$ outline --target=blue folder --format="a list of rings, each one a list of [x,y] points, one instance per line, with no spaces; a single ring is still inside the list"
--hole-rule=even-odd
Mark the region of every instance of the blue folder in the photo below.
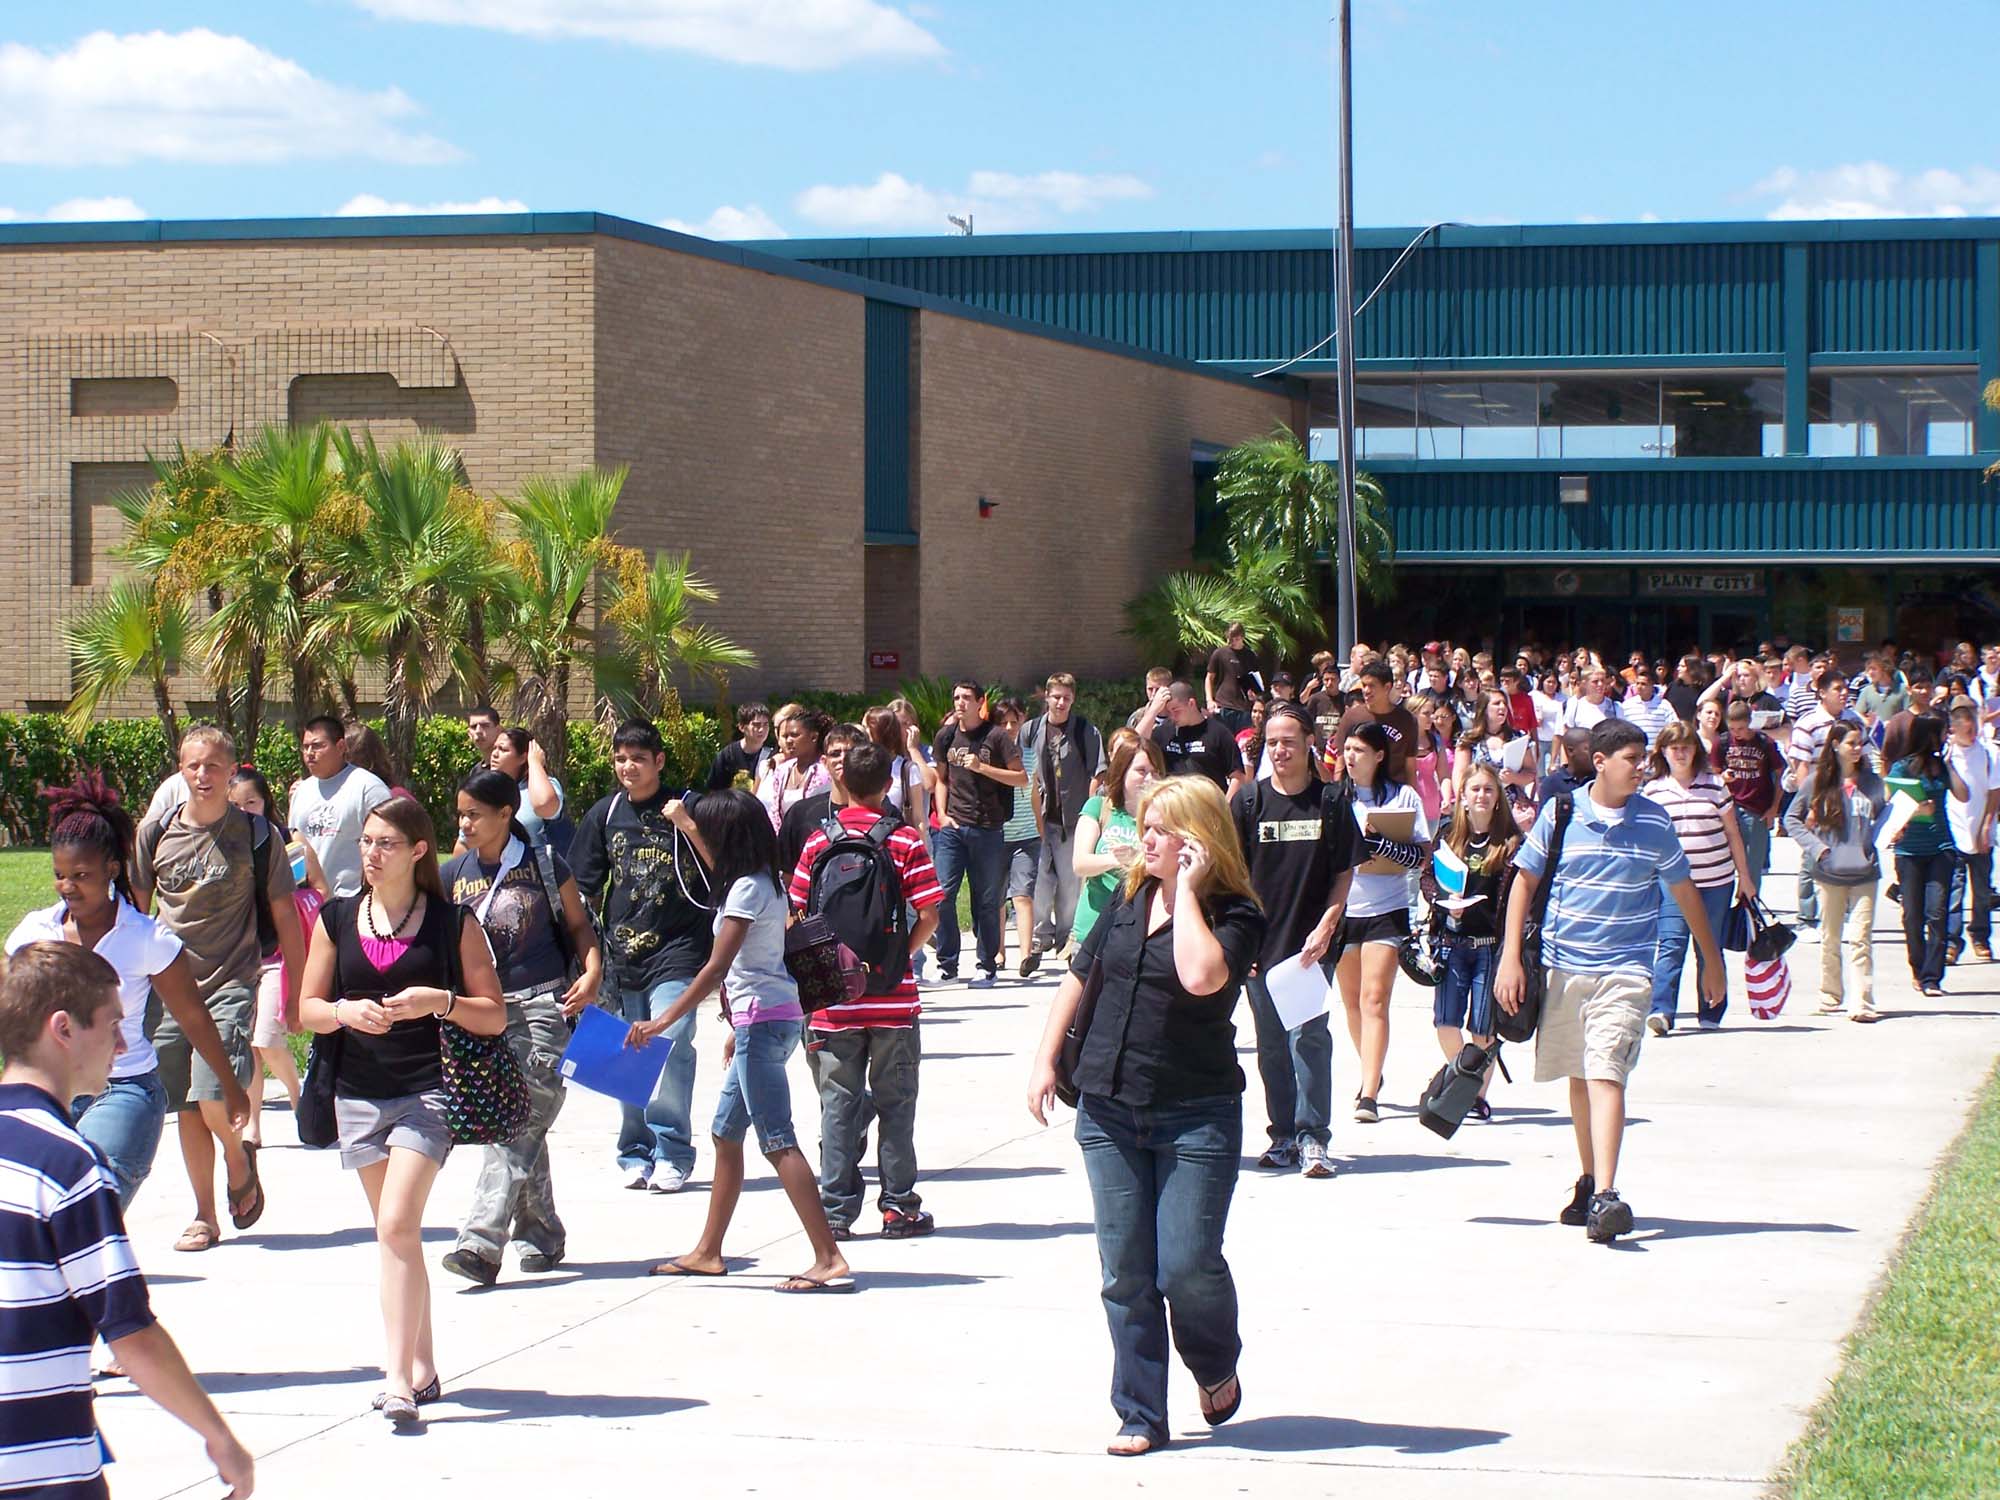
[[[597,1005],[586,1007],[579,1015],[574,1032],[558,1067],[564,1079],[638,1107],[645,1107],[656,1089],[673,1044],[669,1037],[657,1037],[639,1049],[625,1046],[630,1024]]]

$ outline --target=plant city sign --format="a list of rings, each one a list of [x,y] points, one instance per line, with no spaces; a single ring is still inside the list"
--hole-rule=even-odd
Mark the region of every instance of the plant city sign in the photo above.
[[[1764,593],[1763,571],[1755,569],[1688,569],[1650,568],[1640,570],[1640,593],[1644,596],[1660,597],[1665,596],[1755,596]]]

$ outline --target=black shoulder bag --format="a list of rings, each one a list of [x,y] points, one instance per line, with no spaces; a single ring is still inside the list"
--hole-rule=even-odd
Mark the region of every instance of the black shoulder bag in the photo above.
[[[1497,1003],[1494,1008],[1495,1034],[1505,1043],[1524,1044],[1532,1039],[1537,1030],[1546,992],[1546,971],[1543,959],[1543,927],[1568,825],[1574,812],[1574,793],[1563,793],[1556,799],[1552,835],[1544,870],[1530,910],[1524,922],[1520,956],[1524,976],[1520,1006],[1511,1015]]]
[[[1055,1094],[1060,1101],[1071,1108],[1076,1108],[1080,1094],[1074,1080],[1104,982],[1104,963],[1101,945],[1084,980],[1075,1011],[1061,1041],[1055,1064]],[[1099,915],[1099,926],[1110,919],[1125,899],[1122,893]]]
[[[335,1110],[335,1078],[344,1050],[346,1030],[337,1023],[332,1031],[313,1035],[295,1116],[296,1131],[302,1147],[324,1149],[335,1145],[339,1136]],[[339,934],[338,924],[351,918],[354,898],[345,898],[343,906],[336,908],[333,903],[344,898],[335,898],[322,908],[322,916],[335,957],[333,996],[341,996],[338,968]]]

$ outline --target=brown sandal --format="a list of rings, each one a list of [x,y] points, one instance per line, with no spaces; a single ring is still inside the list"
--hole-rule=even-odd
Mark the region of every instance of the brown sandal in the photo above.
[[[219,1229],[202,1221],[195,1221],[187,1227],[173,1245],[174,1251],[191,1253],[211,1250],[219,1241]]]
[[[231,1188],[226,1196],[233,1226],[239,1231],[248,1230],[257,1223],[265,1211],[266,1203],[254,1151],[245,1151],[250,1175],[241,1189]]]

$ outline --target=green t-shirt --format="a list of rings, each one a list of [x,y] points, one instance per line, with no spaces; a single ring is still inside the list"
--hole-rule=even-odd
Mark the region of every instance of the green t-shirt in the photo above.
[[[1110,808],[1102,795],[1090,798],[1083,807],[1080,816],[1099,821],[1100,833],[1092,853],[1100,853],[1123,849],[1136,849],[1140,843],[1136,820],[1127,812]],[[1123,877],[1123,870],[1115,867],[1082,882],[1071,936],[1079,943],[1088,938]]]

